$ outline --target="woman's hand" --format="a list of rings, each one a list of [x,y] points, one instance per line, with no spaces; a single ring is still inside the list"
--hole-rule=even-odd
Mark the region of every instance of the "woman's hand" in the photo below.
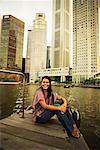
[[[63,101],[64,106],[67,108],[68,102],[66,101],[68,100],[63,97],[59,95],[57,95],[57,99]]]
[[[63,112],[66,112],[66,105],[65,104],[61,104],[63,105],[59,106],[59,110]]]

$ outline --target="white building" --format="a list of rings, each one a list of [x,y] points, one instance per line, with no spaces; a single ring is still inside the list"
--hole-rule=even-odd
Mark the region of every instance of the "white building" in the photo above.
[[[100,72],[100,1],[98,0],[73,0],[73,75],[72,73],[73,81],[81,83],[80,82],[90,78],[91,77],[93,77],[96,73]]]
[[[30,57],[29,55],[30,59],[30,82],[34,82],[37,78],[38,76],[38,72],[42,69],[46,68],[46,59],[47,53],[46,55],[47,49],[47,24],[45,20],[45,14],[41,13],[37,13],[34,22],[32,31],[31,31],[29,36],[32,36],[28,38],[30,38],[30,41],[28,40],[29,47],[28,47],[30,50],[29,49],[30,53]]]
[[[52,67],[57,68],[64,67],[68,67],[70,66],[69,62],[70,64],[70,58],[69,60],[70,56],[70,20],[71,22],[70,17],[70,0],[55,0],[51,1],[53,2],[53,12],[52,16],[53,20],[52,27]]]
[[[52,68],[42,69],[42,70],[38,72],[38,77],[40,77],[40,78],[44,76],[57,77],[59,77],[61,83],[62,82],[63,82],[67,79],[64,79],[68,76],[71,76],[69,67],[65,67],[67,68]]]

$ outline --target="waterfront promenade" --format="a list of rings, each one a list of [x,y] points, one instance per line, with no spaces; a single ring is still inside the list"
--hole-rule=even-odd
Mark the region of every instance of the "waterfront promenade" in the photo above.
[[[8,150],[34,150],[32,149],[39,150],[52,150],[74,150],[89,150],[89,149],[82,135],[79,139],[77,139],[70,137],[70,139],[66,139],[66,134],[64,130],[54,117],[49,123],[41,125],[37,124],[33,124],[32,118],[32,114],[30,113],[25,113],[25,117],[23,118],[19,117],[19,115],[18,114],[14,114],[11,116],[10,116],[7,118],[0,120],[1,136],[1,144],[0,148],[3,150],[7,149]]]

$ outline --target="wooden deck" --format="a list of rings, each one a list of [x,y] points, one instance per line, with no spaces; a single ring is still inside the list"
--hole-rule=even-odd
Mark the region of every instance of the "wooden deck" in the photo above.
[[[79,139],[76,139],[72,137],[70,137],[70,140],[66,139],[66,133],[65,133],[63,128],[62,127],[58,122],[56,119],[51,119],[50,123],[42,124],[34,124],[32,120],[32,114],[30,113],[25,113],[25,118],[20,118],[18,114],[14,114],[11,116],[10,116],[7,118],[0,120],[0,133],[1,131],[0,138],[0,150],[89,150],[89,149],[82,135]]]

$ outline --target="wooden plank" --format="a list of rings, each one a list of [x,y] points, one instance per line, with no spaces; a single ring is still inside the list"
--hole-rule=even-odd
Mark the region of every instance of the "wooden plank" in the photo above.
[[[58,120],[55,119],[55,117],[48,122],[49,123],[43,124],[39,124],[35,123],[35,125],[32,119],[32,114],[25,114],[25,118],[20,118],[19,115],[13,115],[10,117],[6,118],[6,121],[5,119],[1,121],[5,121],[3,122],[7,121],[5,122],[7,123],[11,122],[9,123],[12,124],[16,126],[16,125],[20,127],[23,127],[23,125],[20,124],[24,124],[24,129],[25,128],[30,130],[34,130],[34,132],[37,128],[37,131],[44,133],[44,132],[53,136],[55,136],[55,135],[59,137],[65,138],[67,135],[68,134],[64,132],[64,129],[58,121]],[[51,133],[48,133],[49,132]]]
[[[11,134],[16,137],[16,136],[22,138],[22,139],[26,139],[32,141],[33,141],[46,145],[51,146],[55,148],[55,147],[59,149],[78,150],[87,150],[89,149],[87,145],[82,136],[78,139],[72,138],[71,136],[70,141],[70,142],[65,139],[66,134],[65,133],[63,130],[63,129],[59,123],[57,124],[58,123],[53,121],[55,120],[52,120],[52,123],[45,124],[41,125],[37,124],[33,124],[32,120],[32,116],[29,114],[25,114],[25,118],[19,118],[19,116],[18,115],[14,115],[10,117],[0,120],[0,124],[1,130],[3,133]]]
[[[42,134],[38,132],[33,132],[29,130],[22,129],[12,126],[10,126],[2,124],[1,126],[0,124],[1,132],[6,133],[12,135],[16,137],[21,137],[19,138],[25,139],[36,142],[42,144],[54,147],[55,148],[63,149],[68,147],[68,145],[64,144],[68,142],[66,141],[65,141],[62,139],[54,137],[52,138],[53,137],[45,134]],[[69,146],[73,147],[70,145],[69,145]]]
[[[83,143],[80,143],[80,139],[76,140],[78,139],[74,139],[74,142],[72,139],[70,143],[65,140],[61,138],[52,137],[47,135],[35,132],[30,131],[28,130],[17,128],[12,126],[4,125],[2,124],[1,126],[0,124],[1,132],[6,133],[12,135],[16,137],[20,137],[20,138],[36,142],[42,144],[54,147],[55,148],[62,149],[62,150],[64,149],[73,150],[77,149],[75,150],[87,150],[87,149],[84,145]]]
[[[27,125],[24,121],[23,123],[24,119],[23,119],[20,121],[16,120],[18,121],[14,120],[11,120],[7,118],[3,120],[2,121],[3,124],[8,124],[6,125],[17,127],[22,129],[23,128],[27,130],[38,132],[42,133],[43,135],[44,133],[48,135],[57,137],[61,138],[65,138],[66,136],[65,131],[64,133],[63,129],[61,130],[55,129],[55,130],[52,128],[50,128],[46,127],[46,124],[42,125],[44,124],[39,125],[41,124],[28,124],[27,122]]]
[[[1,142],[0,146],[0,150],[18,150],[16,149],[21,150],[34,150],[32,149],[39,150],[56,150],[58,149],[51,146],[46,145],[39,143],[35,142],[37,141],[32,141],[19,137],[12,135],[7,133],[1,132],[2,139],[0,139]],[[58,150],[60,150],[59,148]]]

